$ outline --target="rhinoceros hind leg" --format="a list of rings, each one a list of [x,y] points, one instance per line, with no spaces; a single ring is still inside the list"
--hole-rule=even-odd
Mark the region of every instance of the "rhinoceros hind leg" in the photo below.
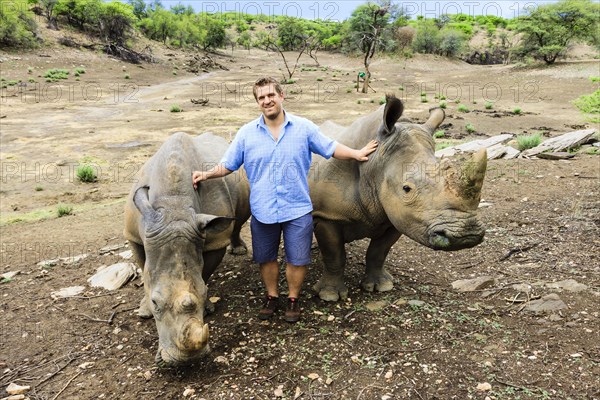
[[[247,245],[242,239],[240,234],[241,230],[246,218],[242,218],[236,220],[233,231],[231,237],[231,243],[229,249],[230,254],[237,255],[243,255],[247,253]]]
[[[386,230],[382,236],[372,239],[367,250],[366,259],[366,267],[365,276],[362,283],[362,287],[365,291],[372,292],[375,290],[381,292],[389,291],[393,289],[393,277],[385,270],[384,263],[389,251],[394,243],[398,240],[401,235],[395,228],[390,228]]]
[[[312,288],[318,293],[320,298],[325,301],[337,301],[341,298],[342,300],[346,300],[348,295],[348,289],[342,280],[334,279],[327,279],[323,276]]]
[[[136,311],[139,317],[145,319],[153,318],[153,315],[148,303],[146,296],[144,295],[143,299],[141,300],[139,308]]]

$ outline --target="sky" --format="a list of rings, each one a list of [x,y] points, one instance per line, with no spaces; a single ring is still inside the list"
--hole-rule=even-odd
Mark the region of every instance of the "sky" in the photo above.
[[[209,1],[185,0],[161,0],[164,7],[168,8],[181,2],[184,6],[192,5],[196,12],[233,12],[253,14],[278,15],[283,15],[308,19],[318,19],[340,21],[347,19],[358,6],[368,1],[362,0],[345,0],[341,1],[313,0],[274,0],[242,1],[221,0]],[[392,0],[393,4],[400,4],[413,19],[418,15],[422,15],[427,18],[436,18],[443,14],[450,14],[463,13],[471,15],[488,15],[501,16],[505,18],[514,18],[524,13],[527,9],[542,4],[554,2],[557,0],[528,1],[508,0],[463,0],[459,1],[445,0],[440,1],[424,0],[406,1]]]

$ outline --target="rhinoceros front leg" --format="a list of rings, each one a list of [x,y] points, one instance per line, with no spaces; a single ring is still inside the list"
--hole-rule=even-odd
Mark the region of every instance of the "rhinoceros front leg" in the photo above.
[[[130,241],[130,246],[135,260],[139,268],[143,270],[145,263],[145,253],[143,245]],[[149,303],[145,294],[144,295],[137,310],[138,316],[145,319],[152,318],[153,316]]]
[[[393,244],[400,238],[401,234],[395,228],[388,228],[381,237],[371,239],[366,256],[366,267],[365,276],[362,283],[363,289],[369,292],[375,290],[382,292],[392,290],[393,286],[393,277],[385,270],[384,263],[386,258]]]
[[[240,232],[244,222],[239,220],[240,219],[236,219],[233,231],[230,239],[231,243],[229,248],[229,252],[234,255],[243,255],[247,253],[247,246],[241,238]]]
[[[318,221],[315,225],[315,235],[317,239],[322,256],[324,266],[322,276],[313,288],[318,293],[320,298],[326,301],[336,301],[341,298],[345,300],[349,291],[344,283],[344,272],[346,257],[342,233],[341,228],[332,223]]]

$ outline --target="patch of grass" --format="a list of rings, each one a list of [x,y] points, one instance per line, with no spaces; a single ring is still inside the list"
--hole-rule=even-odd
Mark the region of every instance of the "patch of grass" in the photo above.
[[[130,75],[128,74],[127,73],[124,77],[124,79],[128,80],[129,78],[130,80]]]
[[[292,84],[296,83],[296,80],[292,79],[287,79],[285,82],[285,84]]]
[[[34,78],[30,77],[29,79],[28,77],[28,82],[31,83],[35,83],[36,81]]]
[[[370,99],[370,103],[375,103],[375,100],[374,99]]]
[[[525,150],[536,147],[541,143],[542,139],[540,133],[536,133],[529,135],[518,135],[516,137],[518,149],[522,151]]]
[[[593,83],[600,82],[600,76],[590,76],[589,78]]]
[[[582,112],[586,114],[592,114],[589,118],[591,122],[596,123],[600,123],[600,88],[591,94],[587,95],[583,95],[579,97],[575,100],[573,102],[578,109]]]
[[[435,149],[436,151],[444,149],[450,147],[454,146],[456,143],[449,141],[440,141],[442,142],[437,142],[435,145]]]
[[[175,77],[176,76],[178,75],[177,71],[173,70],[172,73]]]
[[[34,188],[35,191],[42,191],[44,190],[42,186],[40,185],[36,185]]]
[[[469,123],[467,124],[466,124],[465,128],[468,133],[474,133],[476,130],[473,124]]]
[[[429,100],[425,97],[421,97],[421,103],[427,103],[428,101]]]
[[[441,130],[437,130],[433,135],[433,137],[437,139],[441,138],[445,136],[445,131]]]
[[[179,105],[175,104],[170,107],[170,112],[174,113],[178,113],[183,111]]]
[[[489,102],[486,102],[485,105],[485,109],[489,110],[493,109],[493,103]]]
[[[386,100],[385,98],[386,97],[382,98],[379,100],[379,104],[381,105],[386,104]]]
[[[463,104],[459,104],[457,108],[457,109],[459,112],[468,113],[469,111],[468,107],[467,106]]]
[[[446,96],[442,95],[440,95],[439,98],[441,100],[446,100]]]
[[[357,100],[357,104],[362,104],[362,101],[361,100]]]
[[[521,108],[517,107],[512,110],[513,114],[517,115],[521,114],[522,111]]]
[[[48,82],[55,82],[62,79],[68,79],[69,71],[65,69],[61,69],[53,68],[55,69],[50,69],[45,72],[43,76],[46,80]]]
[[[446,109],[447,108],[447,104],[446,101],[442,101],[439,103],[439,107],[443,109]]]
[[[77,74],[85,74],[86,72],[87,71],[83,68],[79,67],[75,69],[74,73]]]
[[[31,74],[33,71],[33,67],[28,67],[28,74]]]
[[[68,205],[60,204],[59,204],[57,208],[57,213],[58,217],[62,217],[64,216],[71,215],[73,212],[73,207]]]
[[[76,173],[77,178],[82,182],[88,183],[97,181],[97,175],[95,169],[90,165],[88,163],[77,168]]]
[[[315,79],[320,82],[321,81],[323,81],[323,78],[319,77],[320,78]]]
[[[354,90],[352,89],[348,89],[347,88],[346,93],[350,93]]]
[[[402,86],[401,85],[398,89],[401,91],[404,91],[404,87]]]

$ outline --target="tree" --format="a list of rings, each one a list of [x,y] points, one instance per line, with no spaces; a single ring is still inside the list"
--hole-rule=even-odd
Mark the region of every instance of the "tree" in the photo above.
[[[39,0],[38,2],[40,6],[44,13],[44,15],[47,21],[47,27],[51,29],[58,30],[58,26],[55,11],[55,7],[58,1],[59,0]]]
[[[285,17],[278,23],[277,32],[277,45],[284,51],[291,51],[296,50],[304,45],[305,37],[305,28],[303,22],[299,18]]]
[[[148,16],[147,10],[147,6],[144,0],[128,0],[127,3],[131,5],[133,8],[133,12],[136,17],[140,20]]]
[[[98,20],[99,26],[99,33],[106,43],[113,43],[123,47],[131,31],[136,17],[133,13],[133,8],[131,5],[123,3],[119,1],[112,1],[111,3],[103,3]]]
[[[392,15],[397,13],[397,7],[391,5],[391,0],[386,0],[379,3],[368,3],[357,7],[353,12],[348,22],[346,39],[350,45],[358,49],[363,55],[363,62],[365,70],[362,92],[367,94],[371,75],[369,67],[372,59],[378,47],[383,45],[384,30],[389,27]]]
[[[578,40],[595,43],[599,43],[600,21],[598,17],[600,10],[600,5],[587,0],[562,0],[556,3],[539,6],[531,11],[529,15],[519,18],[516,24],[517,31],[523,34],[522,45],[518,52],[522,56],[531,55],[535,58],[544,60],[548,64],[553,64],[559,56],[563,55],[570,44]]]
[[[26,0],[17,0],[9,5],[0,6],[0,46],[22,48],[35,47],[36,43],[35,34],[37,27],[31,11],[29,11],[28,5]]]
[[[415,37],[413,41],[413,47],[414,51],[421,53],[434,54],[438,51],[440,43],[440,32],[433,20],[429,19],[419,19],[415,26]]]
[[[202,44],[205,51],[209,49],[214,49],[225,46],[226,42],[226,33],[224,25],[220,20],[212,19],[214,18],[206,17],[206,27],[207,31],[206,36]]]

